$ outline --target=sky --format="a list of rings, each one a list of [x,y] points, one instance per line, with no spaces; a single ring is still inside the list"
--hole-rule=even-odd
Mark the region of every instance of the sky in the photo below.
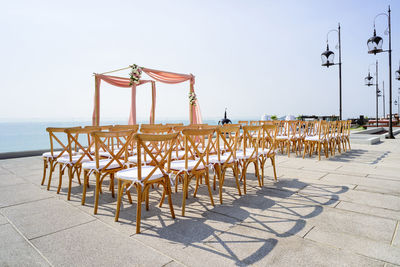
[[[129,66],[134,63],[145,67],[181,73],[193,73],[196,77],[195,89],[204,119],[221,118],[226,107],[230,119],[259,118],[264,114],[283,116],[288,114],[299,115],[338,115],[339,105],[338,67],[322,68],[320,54],[326,49],[326,33],[341,23],[342,37],[343,117],[375,116],[375,89],[364,85],[364,78],[368,73],[368,66],[378,60],[380,83],[385,80],[386,98],[388,103],[388,53],[382,53],[375,56],[367,53],[367,39],[373,35],[373,23],[375,15],[386,11],[390,3],[392,11],[392,47],[393,72],[400,67],[400,0],[338,0],[334,1],[314,0],[259,0],[216,0],[104,1],[2,1],[0,3],[0,78],[0,121],[47,120],[70,121],[91,119],[93,109],[94,83],[93,73],[100,73]],[[173,85],[157,83],[156,119],[189,119],[188,101],[189,83]],[[130,89],[101,84],[101,119],[117,118],[127,120],[130,106]],[[150,85],[143,85],[137,89],[137,119],[148,119],[151,102]],[[376,19],[377,34],[384,38],[384,48],[388,49],[388,36],[383,33],[388,26],[385,15]],[[330,47],[338,59],[337,35],[333,31],[329,36]],[[393,79],[393,99],[397,99],[400,82]],[[128,78],[128,71],[114,74]]]

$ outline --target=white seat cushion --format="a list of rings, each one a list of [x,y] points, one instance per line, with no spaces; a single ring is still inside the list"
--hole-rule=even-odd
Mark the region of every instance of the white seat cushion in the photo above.
[[[141,155],[141,163],[149,164],[152,160],[152,158],[150,156],[146,155],[146,159],[145,160],[144,155]],[[132,163],[137,163],[138,157],[137,155],[133,155],[135,156],[128,157],[128,161]]]
[[[49,158],[58,157],[61,153],[63,151],[53,151],[53,157],[51,154],[51,150],[50,152],[46,152],[41,155],[44,157]],[[61,155],[63,156],[67,156],[70,154],[67,152],[65,152]],[[72,155],[76,155],[77,154],[76,152],[72,152]]]
[[[319,136],[308,136],[304,138],[306,139],[304,140],[309,141],[324,141],[324,139],[322,136],[320,140]]]
[[[177,160],[171,162],[170,169],[175,170],[179,170],[177,171],[184,170],[185,170],[185,160]],[[188,166],[187,170],[192,170],[195,166],[197,164],[198,160],[188,160]],[[196,169],[197,170],[205,169],[204,168],[204,163],[203,165],[202,161]]]
[[[138,182],[138,168],[134,167],[136,168],[130,168],[121,170],[116,173],[116,178],[124,179],[126,180],[130,180],[134,182]],[[154,168],[155,167],[149,166],[142,166],[141,169],[141,179],[145,179]],[[156,170],[149,179],[150,180],[158,179],[159,178],[163,177],[163,173],[157,168]]]
[[[242,150],[237,151],[236,154],[237,159],[249,159],[251,156],[254,150],[254,148],[246,148],[246,155],[244,155],[244,151]],[[255,153],[253,157],[257,155]]]
[[[224,155],[220,155],[220,160],[218,160],[218,155],[215,155],[209,156],[209,162],[214,164],[218,163],[222,163],[222,164],[227,162],[229,158],[229,161],[228,163],[232,163],[234,160],[233,156],[229,157],[230,156],[226,154]]]
[[[96,169],[96,161],[89,161],[83,163],[82,166],[83,169],[90,169],[88,170]],[[110,159],[101,159],[103,160],[99,160],[99,168],[97,169],[103,169],[110,161]],[[109,169],[113,169],[121,167],[118,163],[118,162],[114,160],[106,169],[109,170]],[[120,162],[123,164],[123,161]]]
[[[279,135],[275,137],[277,138],[275,139],[284,140],[288,139],[288,136],[283,135]]]
[[[71,162],[69,157],[61,157],[57,159],[57,162],[62,163],[64,164],[69,163],[75,164],[80,159],[82,155],[75,155],[77,156],[72,156],[72,160]],[[90,157],[84,156],[80,162],[81,163],[88,162],[86,161],[91,161]]]
[[[180,159],[184,158],[185,155],[185,151],[184,150],[180,150],[178,151],[172,151],[171,158],[174,159]]]

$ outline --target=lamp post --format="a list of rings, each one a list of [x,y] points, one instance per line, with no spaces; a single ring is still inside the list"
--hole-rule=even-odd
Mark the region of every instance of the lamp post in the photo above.
[[[369,38],[367,42],[368,49],[368,53],[376,55],[378,53],[384,52],[388,52],[389,58],[389,129],[388,138],[390,139],[394,139],[392,123],[392,61],[391,63],[392,59],[391,53],[392,55],[391,42],[391,14],[390,5],[388,8],[388,13],[381,13],[375,16],[374,21],[374,33],[373,37]],[[389,49],[387,50],[383,50],[382,47],[383,43],[383,39],[379,36],[376,35],[375,21],[377,17],[383,15],[387,16],[388,20],[388,27],[387,32],[389,36]]]
[[[375,76],[376,80],[374,84],[374,79],[370,74],[370,70],[368,70],[368,76],[364,78],[365,84],[365,85],[370,87],[371,86],[375,85],[376,89],[376,93],[375,91],[376,97],[376,127],[378,127],[379,116],[378,115],[378,99],[380,91],[379,92],[378,83],[378,62],[376,59],[375,67],[376,65],[376,69]],[[374,64],[370,64],[370,66],[372,65]]]
[[[326,51],[325,51],[321,54],[322,66],[326,66],[328,68],[333,65],[338,65],[339,67],[339,119],[342,120],[342,79],[341,68],[342,64],[341,57],[341,32],[340,22],[338,25],[338,29],[336,30],[337,29],[330,30],[327,34],[327,41],[326,39],[327,46]],[[334,31],[338,33],[338,44],[337,48],[339,52],[339,61],[338,63],[334,63],[334,52],[333,52],[329,50],[329,46],[328,39],[329,33],[334,32]]]
[[[386,118],[385,107],[385,92],[384,85],[384,81],[382,81],[382,92],[381,90],[382,94],[383,102],[382,101],[383,107],[383,118]]]

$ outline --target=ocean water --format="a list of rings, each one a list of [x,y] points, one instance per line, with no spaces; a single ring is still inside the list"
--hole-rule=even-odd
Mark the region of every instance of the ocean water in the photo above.
[[[0,122],[0,153],[25,151],[36,150],[50,149],[50,141],[48,133],[46,131],[46,127],[63,127],[84,126],[91,125],[90,121],[60,122]],[[181,123],[188,124],[188,120],[167,120],[156,122],[157,123]],[[128,122],[115,120],[116,121],[102,121],[101,125],[120,124],[125,124]],[[204,120],[203,123],[213,124],[217,124],[219,120]],[[147,123],[149,122],[142,121],[138,123]],[[66,139],[60,141],[66,142]]]

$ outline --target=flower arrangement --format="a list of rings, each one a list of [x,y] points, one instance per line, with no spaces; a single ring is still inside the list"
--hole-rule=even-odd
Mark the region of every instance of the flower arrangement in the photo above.
[[[195,93],[194,92],[190,92],[189,95],[189,101],[191,105],[196,105],[196,102],[197,98]]]
[[[142,71],[140,67],[138,65],[134,64],[129,67],[131,67],[130,78],[130,86],[132,86],[134,84],[138,85],[141,77]]]

